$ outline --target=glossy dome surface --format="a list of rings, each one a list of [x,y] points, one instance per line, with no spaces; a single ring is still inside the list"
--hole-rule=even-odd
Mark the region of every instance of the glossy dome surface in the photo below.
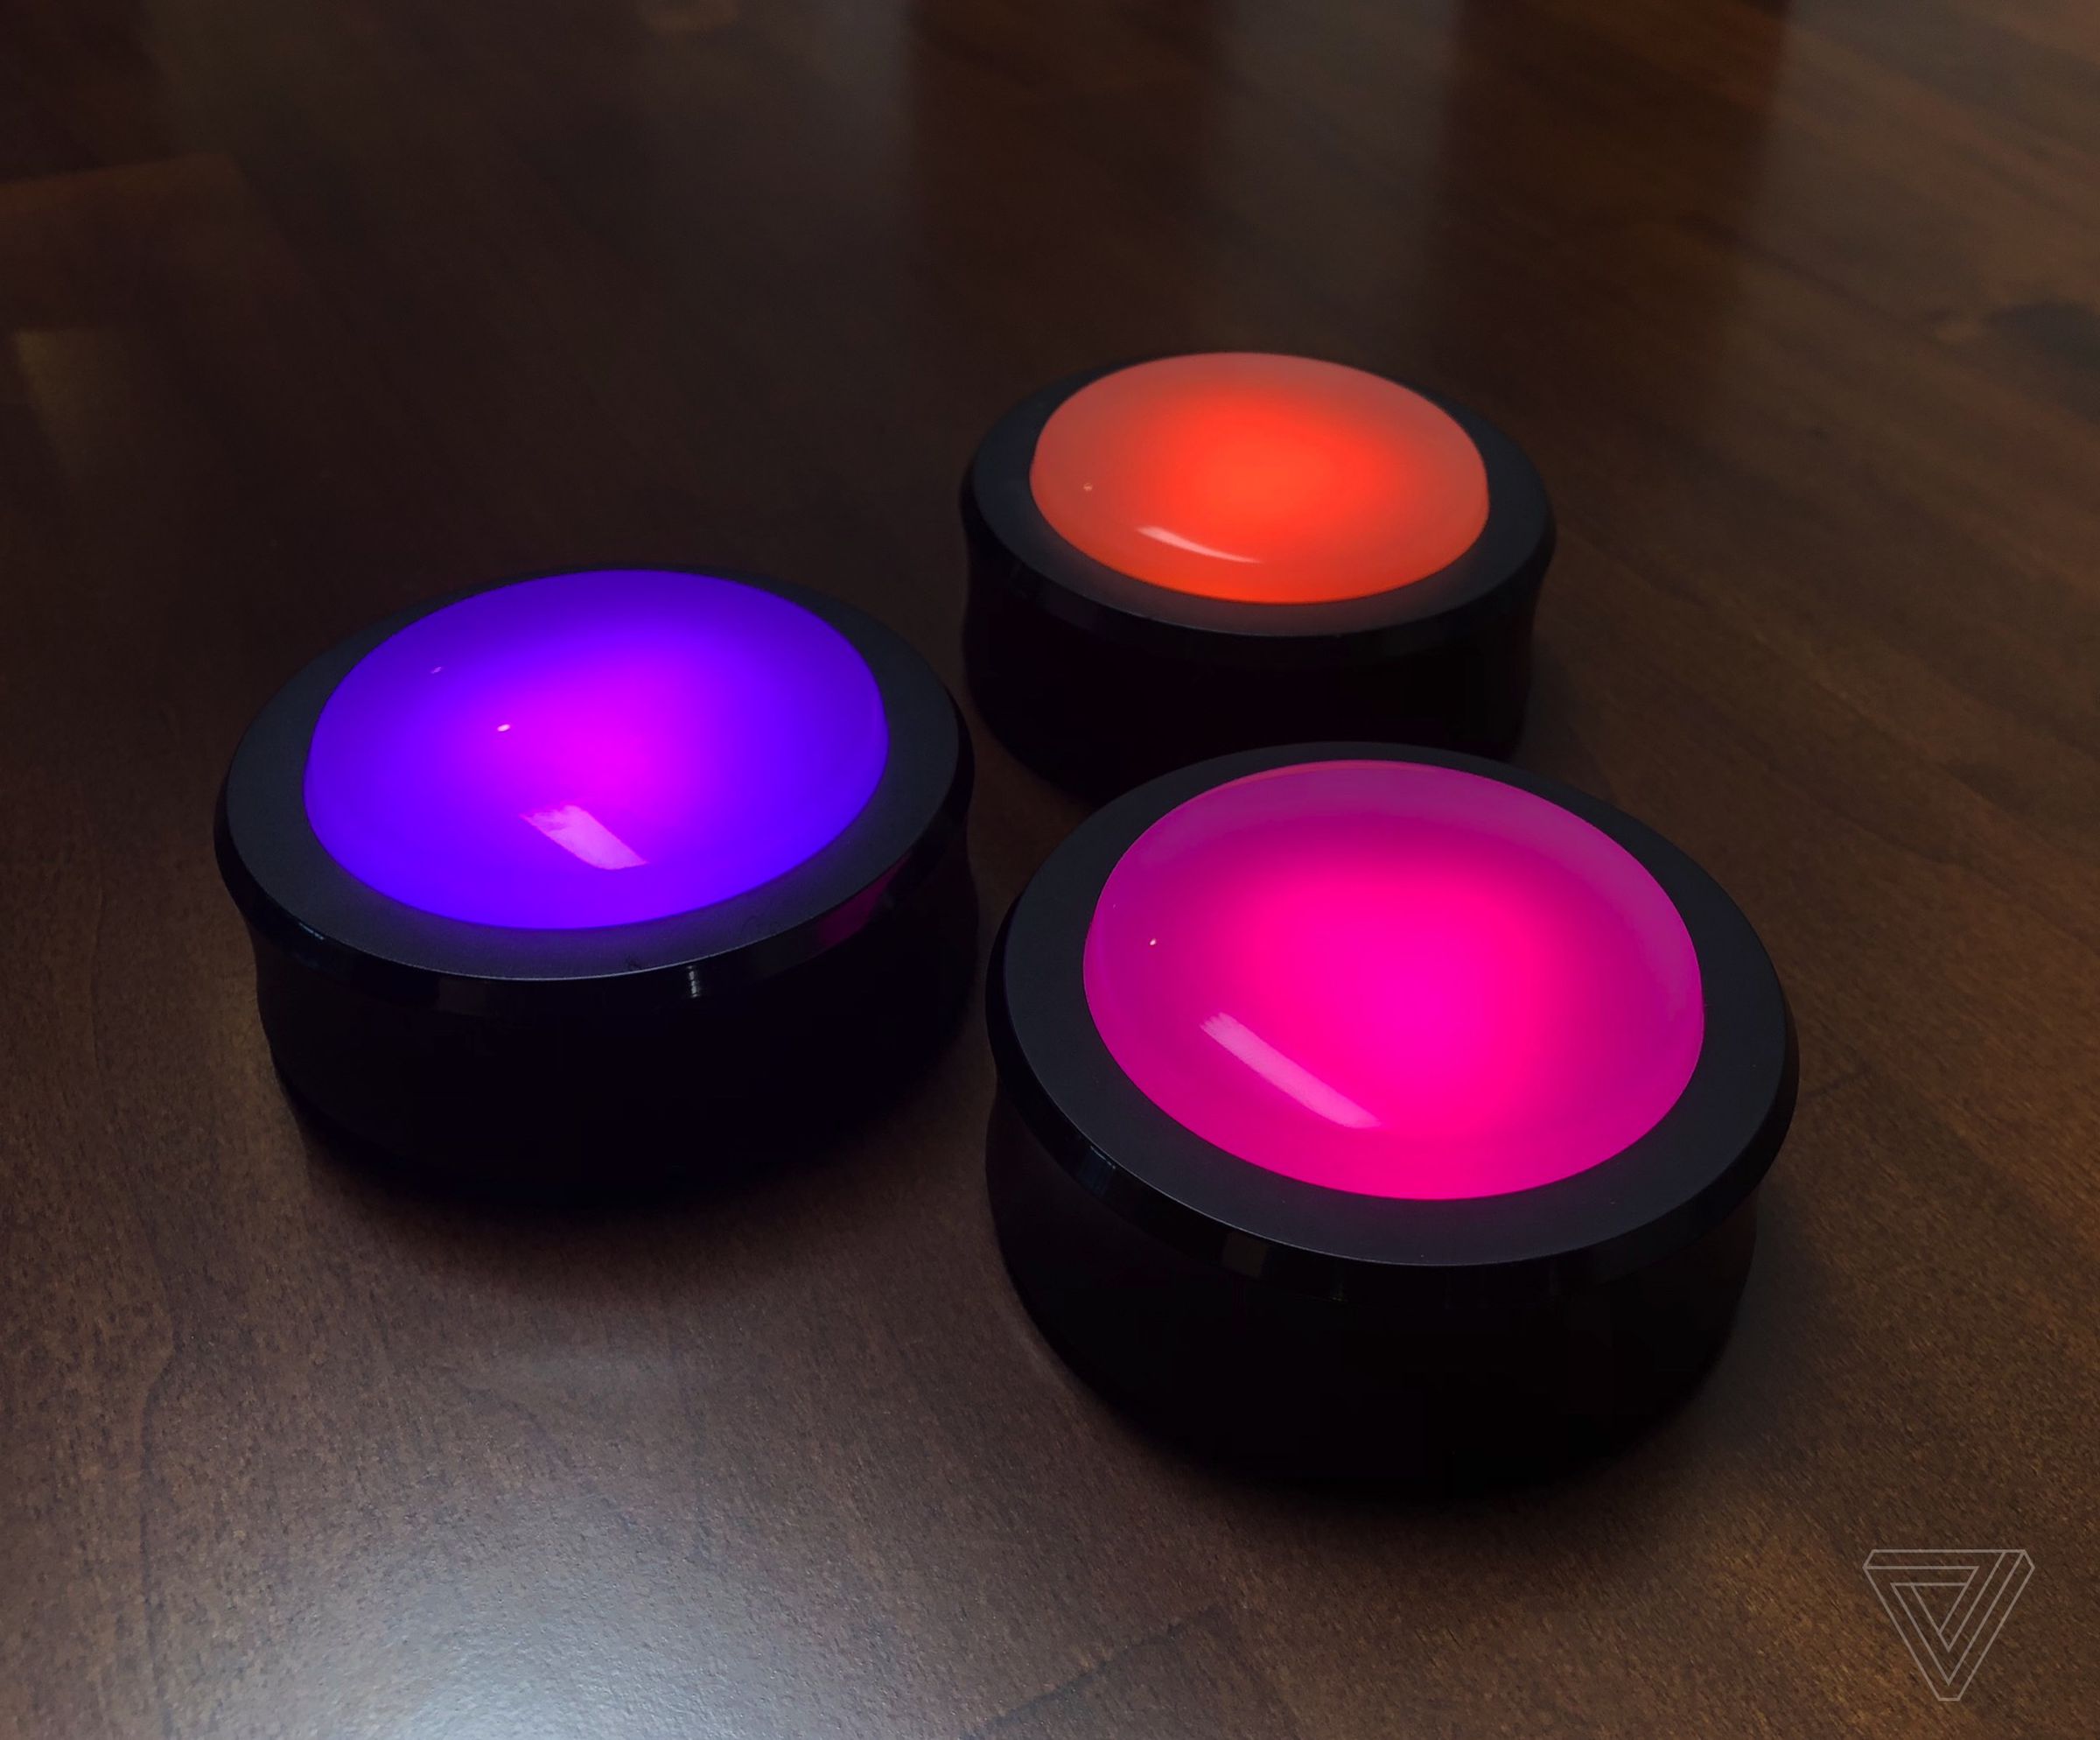
[[[303,785],[308,821],[323,846],[350,874],[407,905],[461,921],[528,929],[582,929],[666,917],[742,894],[795,867],[836,839],[870,800],[886,763],[888,738],[880,691],[864,658],[836,628],[789,599],[731,579],[676,572],[616,570],[557,574],[477,593],[416,620],[366,654],[330,695],[312,733]]]
[[[1169,591],[1261,604],[1305,604],[1355,599],[1407,585],[1449,565],[1477,541],[1488,515],[1486,467],[1474,442],[1450,415],[1424,396],[1382,377],[1328,361],[1255,353],[1222,353],[1159,359],[1105,375],[1077,390],[1050,416],[1038,439],[1030,473],[1031,491],[1043,516],[1064,540],[1105,565]]]
[[[1678,1099],[1699,1057],[1704,1023],[1699,964],[1683,919],[1653,876],[1624,848],[1579,817],[1523,789],[1467,771],[1425,764],[1364,761],[1297,764],[1217,786],[1175,808],[1138,838],[1107,879],[1084,944],[1084,993],[1097,1030],[1116,1063],[1147,1098],[1193,1133],[1244,1161],[1311,1183],[1374,1196],[1429,1199],[1496,1196],[1545,1184],[1607,1161],[1651,1129]]]

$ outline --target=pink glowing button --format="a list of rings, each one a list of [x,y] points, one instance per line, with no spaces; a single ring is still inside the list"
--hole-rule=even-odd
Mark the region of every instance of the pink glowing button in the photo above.
[[[1612,1159],[1656,1126],[1684,1091],[1702,1049],[1704,1014],[1699,965],[1686,926],[1664,891],[1627,850],[1571,811],[1516,786],[1456,768],[1401,761],[1346,761],[1286,766],[1211,789],[1169,812],[1139,838],[1110,874],[1085,940],[1084,985],[1092,1019],[1114,1060],[1146,1097],[1199,1137],[1253,1165],[1319,1186],[1386,1198],[1442,1199],[1502,1195],[1556,1182]]]

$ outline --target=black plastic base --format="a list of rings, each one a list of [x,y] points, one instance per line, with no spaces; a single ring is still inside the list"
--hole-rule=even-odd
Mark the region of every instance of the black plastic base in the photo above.
[[[962,644],[970,691],[984,723],[1015,757],[1054,783],[1088,796],[1108,796],[1180,766],[1277,742],[1324,740],[1402,741],[1503,757],[1514,749],[1522,732],[1531,675],[1530,636],[1537,593],[1525,590],[1459,637],[1432,647],[1383,651],[1358,662],[1277,668],[1237,667],[1222,647],[1208,656],[1110,640],[1046,614],[997,576],[1003,560],[975,512],[965,507],[972,563]]]
[[[967,994],[975,954],[977,904],[961,836],[900,907],[834,949],[752,986],[646,1008],[598,1008],[589,980],[566,986],[565,1014],[528,1021],[389,998],[304,964],[252,927],[261,1020],[279,1073],[312,1112],[387,1154],[457,1182],[535,1196],[618,1182],[653,1183],[734,1172],[801,1146],[884,1098],[952,1028]]]
[[[1423,1307],[1404,1297],[1335,1299],[1198,1259],[1143,1229],[1091,1194],[1036,1140],[1004,1095],[996,1103],[988,1135],[988,1189],[1003,1253],[1018,1294],[1052,1348],[1098,1392],[1139,1423],[1200,1455],[1269,1474],[1468,1487],[1544,1474],[1620,1442],[1684,1396],[1710,1366],[1726,1338],[1754,1250],[1754,1196],[1689,1245],[1632,1273],[1518,1309]]]

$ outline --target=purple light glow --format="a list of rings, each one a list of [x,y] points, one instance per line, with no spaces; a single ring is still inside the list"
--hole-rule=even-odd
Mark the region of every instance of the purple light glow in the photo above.
[[[1136,840],[1107,880],[1084,944],[1084,992],[1097,1029],[1117,1065],[1156,1105],[1208,1142],[1256,1166],[1314,1184],[1368,1196],[1427,1199],[1495,1196],[1545,1184],[1606,1161],[1654,1127],[1685,1089],[1704,1042],[1704,1007],[1698,958],[1681,916],[1631,853],[1584,819],[1522,789],[1459,769],[1406,762],[1335,761],[1282,768],[1213,788],[1169,812]]]
[[[692,910],[747,891],[802,864],[839,836],[872,796],[888,756],[887,730],[878,687],[864,660],[839,631],[797,604],[756,587],[714,577],[662,571],[600,571],[556,575],[480,593],[417,620],[364,656],[332,693],[312,734],[304,786],[308,820],[323,847],[352,875],[402,903],[454,919],[527,929],[572,930],[637,922]]]

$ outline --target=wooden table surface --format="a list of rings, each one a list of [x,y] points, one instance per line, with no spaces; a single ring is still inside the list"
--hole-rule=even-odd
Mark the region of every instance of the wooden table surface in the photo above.
[[[1450,0],[1446,5],[998,0],[5,0],[0,46],[0,1733],[47,1736],[1285,1736],[2090,1732],[2100,1701],[2100,1222],[2094,1064],[2100,1025],[2100,18],[2087,0]],[[375,616],[483,577],[645,557],[776,572],[874,609],[958,681],[958,470],[987,423],[1033,384],[1107,358],[1221,346],[1323,353],[1416,377],[1477,404],[1530,446],[1562,517],[1524,762],[1610,796],[1702,859],[1760,926],[1799,1017],[1803,1088],[1732,1349],[1694,1403],[1622,1456],[1559,1483],[1447,1505],[1255,1485],[1175,1458],[1107,1415],[1040,1345],[1002,1276],[983,1198],[980,1141],[992,1079],[976,1009],[916,1096],[834,1159],[704,1204],[584,1219],[500,1214],[402,1195],[334,1160],[290,1112],[256,1029],[248,947],[208,849],[213,793],[243,722],[302,661]],[[2034,1579],[1961,1706],[1936,1703],[1860,1572],[1876,1547],[2026,1547]],[[981,736],[972,849],[993,916],[1080,813]]]

